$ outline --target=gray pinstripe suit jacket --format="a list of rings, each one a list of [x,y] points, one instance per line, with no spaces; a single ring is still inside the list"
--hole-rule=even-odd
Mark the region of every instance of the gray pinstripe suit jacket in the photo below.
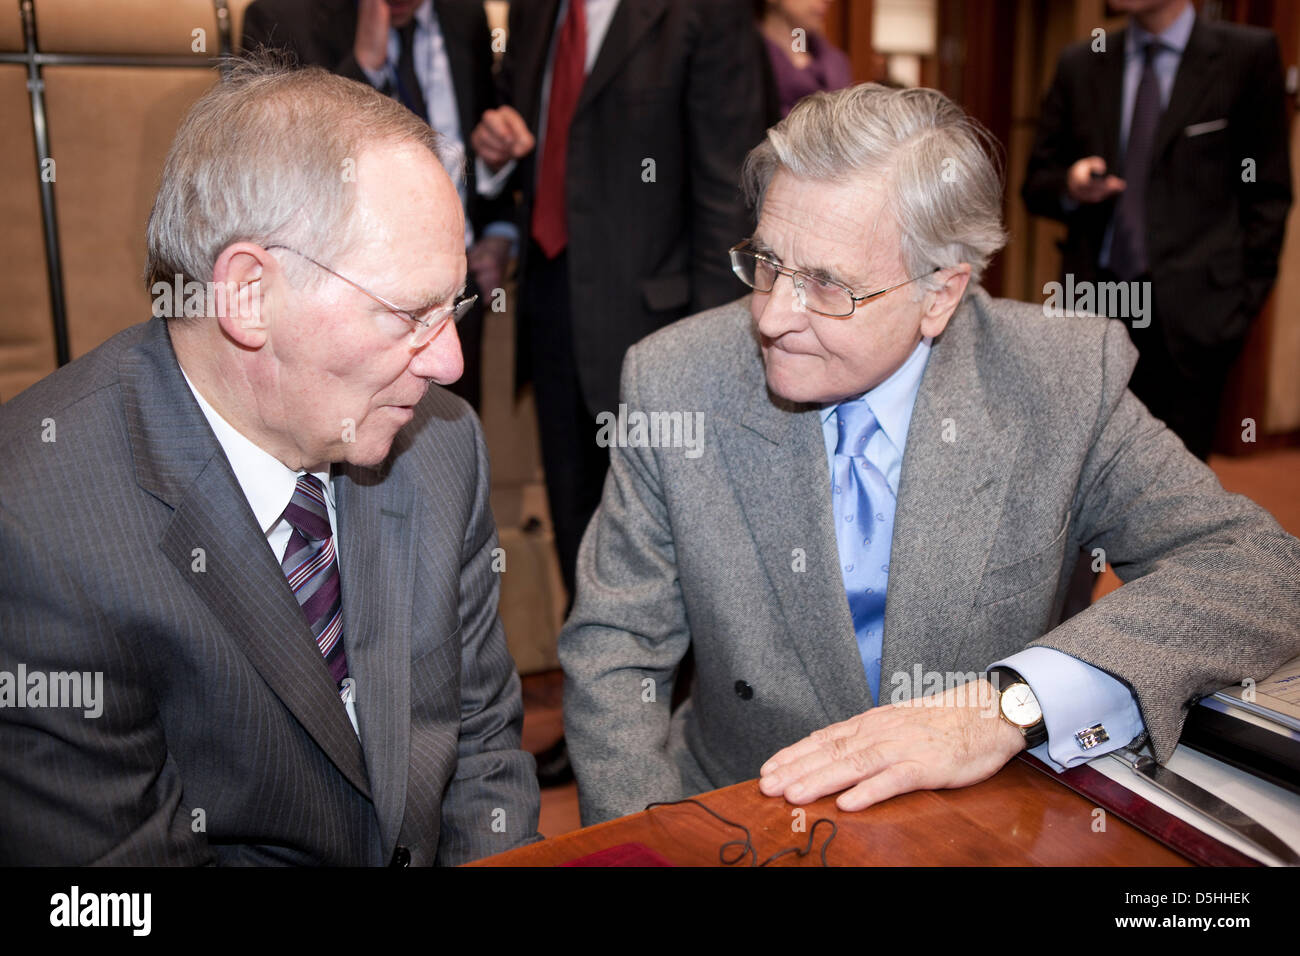
[[[103,715],[67,708],[0,708],[0,863],[240,863],[383,864],[405,846],[413,864],[458,863],[535,839],[539,801],[532,758],[518,748],[523,706],[497,613],[498,580],[489,567],[497,538],[489,507],[486,454],[477,421],[461,401],[434,387],[396,440],[384,474],[348,467],[335,469],[346,646],[360,730],[358,741],[287,583],[217,442],[182,378],[162,319],[129,329],[0,407],[0,670],[103,672]]]
[[[1137,355],[1122,324],[1098,319],[1046,319],[1037,307],[993,298],[973,287],[934,346],[914,406],[901,475],[890,562],[881,686],[920,671],[971,673],[1033,643],[1054,647],[1126,681],[1134,689],[1158,759],[1169,759],[1190,700],[1246,676],[1264,676],[1300,649],[1300,543],[1248,499],[1225,493],[1213,475],[1125,389]],[[751,777],[776,750],[871,706],[839,568],[819,410],[772,401],[745,299],[679,322],[635,345],[624,363],[622,386],[628,409],[704,412],[706,428],[702,454],[688,458],[681,448],[614,448],[604,496],[579,552],[577,602],[560,640],[567,736],[586,824]],[[1054,630],[1079,547],[1101,548],[1126,585]],[[695,682],[689,699],[670,717],[671,687],[688,644],[694,648]],[[641,682],[657,683],[653,702]]]

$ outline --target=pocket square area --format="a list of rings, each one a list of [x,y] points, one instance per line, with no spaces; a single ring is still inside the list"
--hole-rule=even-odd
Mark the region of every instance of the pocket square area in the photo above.
[[[1184,134],[1188,137],[1193,137],[1213,132],[1224,129],[1229,125],[1226,117],[1214,120],[1195,124],[1185,127]]]

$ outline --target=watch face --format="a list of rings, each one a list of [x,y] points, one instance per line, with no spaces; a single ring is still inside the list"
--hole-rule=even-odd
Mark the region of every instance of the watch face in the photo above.
[[[1001,708],[1004,715],[1011,723],[1023,728],[1028,727],[1038,722],[1042,717],[1041,709],[1028,683],[1018,682],[1005,689],[1001,697]]]

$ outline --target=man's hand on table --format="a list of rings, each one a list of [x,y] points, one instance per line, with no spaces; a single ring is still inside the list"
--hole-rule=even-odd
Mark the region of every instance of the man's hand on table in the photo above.
[[[760,770],[760,791],[769,796],[782,796],[792,804],[804,804],[843,790],[836,803],[840,811],[858,811],[891,797],[914,790],[964,787],[990,777],[1026,745],[1022,733],[1000,716],[997,692],[987,680],[981,679],[929,697],[878,707],[843,722],[831,725],[776,753]]]

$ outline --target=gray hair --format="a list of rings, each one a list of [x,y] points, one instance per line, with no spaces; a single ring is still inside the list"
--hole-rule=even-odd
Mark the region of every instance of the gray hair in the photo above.
[[[1003,180],[999,164],[1000,148],[992,134],[941,93],[925,88],[896,89],[868,83],[830,93],[819,92],[802,99],[746,158],[742,176],[747,197],[758,212],[772,178],[780,167],[801,179],[839,182],[853,175],[879,176],[899,226],[902,261],[910,277],[963,262],[970,263],[973,282],[1006,241],[1001,215]],[[938,283],[932,279],[917,284],[936,289]]]
[[[147,228],[146,286],[171,281],[177,273],[187,281],[209,282],[219,252],[237,241],[288,245],[315,257],[333,258],[351,247],[354,237],[353,211],[357,160],[367,148],[409,141],[423,145],[457,176],[443,139],[404,106],[369,87],[316,68],[295,69],[285,58],[263,51],[253,58],[238,61],[222,80],[197,101],[181,123],[167,157]],[[313,248],[322,240],[330,243],[328,253]],[[303,276],[305,265],[289,266]]]

